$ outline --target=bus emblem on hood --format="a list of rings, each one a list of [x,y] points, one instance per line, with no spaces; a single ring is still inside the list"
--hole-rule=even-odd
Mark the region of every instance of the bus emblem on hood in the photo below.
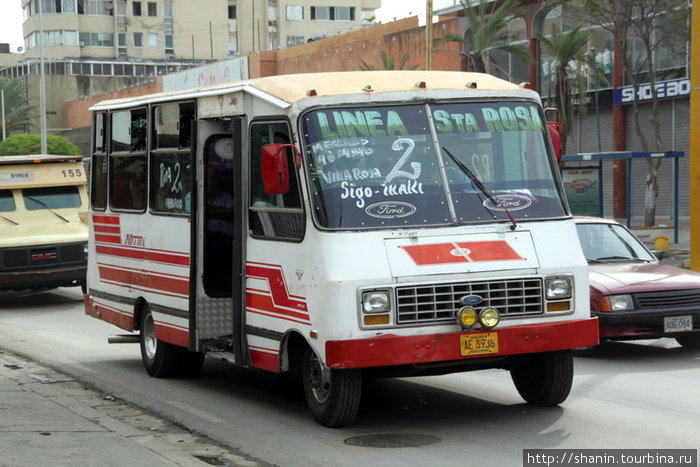
[[[481,296],[477,295],[467,295],[462,297],[461,297],[460,301],[465,305],[470,306],[478,305],[482,303],[483,302],[483,298]]]

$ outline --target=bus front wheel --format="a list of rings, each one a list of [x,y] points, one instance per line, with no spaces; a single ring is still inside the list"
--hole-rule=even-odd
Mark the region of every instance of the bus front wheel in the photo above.
[[[326,366],[312,349],[307,347],[304,353],[302,368],[303,387],[307,403],[316,421],[320,424],[327,427],[338,427],[347,425],[353,422],[357,414],[360,404],[362,385],[362,373],[359,369],[341,370],[331,369]]]
[[[140,318],[140,345],[142,360],[145,368],[149,375],[158,378],[163,378],[174,375],[177,367],[179,350],[176,346],[157,339],[154,321],[149,307],[146,304]]]
[[[525,360],[519,361],[510,370],[511,376],[516,388],[523,399],[530,404],[540,406],[551,406],[560,404],[568,397],[573,381],[573,356],[571,350],[549,352],[528,356]]]

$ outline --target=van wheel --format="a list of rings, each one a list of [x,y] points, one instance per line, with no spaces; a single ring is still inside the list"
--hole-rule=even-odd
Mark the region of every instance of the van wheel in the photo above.
[[[518,392],[527,403],[538,406],[551,406],[560,404],[568,397],[573,381],[573,358],[571,350],[556,351],[531,355],[525,360],[518,360],[514,367],[510,369],[512,379]]]
[[[700,349],[700,333],[696,333],[686,334],[675,337],[676,341],[685,348],[690,349]]]
[[[345,370],[337,370],[328,368],[311,348],[307,346],[304,352],[302,367],[302,380],[307,403],[316,421],[320,424],[327,427],[338,427],[347,425],[353,422],[357,414],[360,404],[362,384],[362,371],[357,369]]]
[[[141,314],[140,325],[140,345],[142,360],[145,368],[149,375],[158,378],[164,378],[175,374],[178,361],[178,356],[181,355],[180,348],[157,339],[154,321],[149,306],[145,304]]]

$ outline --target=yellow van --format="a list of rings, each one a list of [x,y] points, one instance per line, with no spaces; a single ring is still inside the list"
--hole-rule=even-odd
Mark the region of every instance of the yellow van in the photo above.
[[[35,155],[17,156],[0,156],[0,290],[36,289],[49,287],[84,286],[85,282],[88,233],[87,212],[86,172],[80,156]]]

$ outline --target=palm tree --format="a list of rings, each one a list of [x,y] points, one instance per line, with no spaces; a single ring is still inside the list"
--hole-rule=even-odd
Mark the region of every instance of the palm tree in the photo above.
[[[508,29],[509,22],[516,18],[524,17],[524,12],[512,12],[520,4],[519,0],[507,0],[497,7],[492,6],[490,0],[479,0],[479,4],[473,7],[463,0],[460,0],[469,26],[465,36],[450,33],[434,41],[434,47],[449,42],[458,42],[463,44],[463,49],[469,61],[469,70],[477,72],[492,73],[492,66],[507,75],[507,71],[496,62],[493,53],[497,51],[502,51],[515,54],[527,61],[533,61],[525,46],[511,44]]]
[[[382,50],[380,52],[380,56],[385,70],[394,70],[395,62],[393,55],[388,55]],[[410,55],[409,52],[405,52],[400,58],[397,70],[403,70],[405,65],[408,60]],[[366,63],[364,60],[360,59],[361,64],[360,69],[363,71],[369,71],[376,70],[376,66]],[[419,64],[414,64],[407,69],[413,70],[417,68]]]
[[[569,64],[578,62],[585,63],[587,56],[584,47],[590,39],[590,31],[582,30],[580,25],[565,33],[561,31],[556,24],[552,24],[551,33],[549,37],[538,35],[539,39],[544,47],[549,50],[556,65],[556,70],[552,79],[555,80],[555,87],[554,106],[559,109],[562,118],[561,123],[561,130],[562,152],[565,153],[566,139],[571,132],[571,123],[573,121],[574,97],[572,82],[578,91],[579,108],[585,111],[585,77],[579,70],[570,68]]]
[[[35,106],[29,105],[26,95],[26,86],[19,80],[0,77],[0,87],[3,91],[4,95],[5,132],[6,134],[13,130],[24,130],[29,126],[34,126],[39,115]],[[2,120],[0,120],[0,139],[2,134]]]

